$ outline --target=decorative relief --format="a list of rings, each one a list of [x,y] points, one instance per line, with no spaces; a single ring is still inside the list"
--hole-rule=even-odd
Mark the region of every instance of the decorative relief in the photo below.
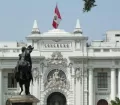
[[[38,80],[40,76],[40,72],[38,68],[36,67],[37,68],[33,68],[32,71],[33,77],[36,81],[37,78]]]
[[[61,70],[55,69],[51,71],[50,71],[47,77],[47,81],[44,86],[45,86],[45,89],[50,88],[56,87],[57,88],[64,88],[69,89],[69,82],[67,81],[65,73]]]
[[[44,44],[44,47],[47,48],[70,48],[70,45],[68,44]]]
[[[75,71],[75,76],[74,76],[76,80],[80,80],[81,84],[82,82],[83,74],[82,73],[82,69],[80,68],[76,68]]]
[[[75,73],[74,77],[76,80],[80,80],[81,84],[82,83],[82,79],[86,76],[87,76],[87,69],[85,67],[84,69],[79,67],[75,69]]]
[[[76,68],[75,73],[75,77],[78,79],[82,77],[82,69],[78,68]]]
[[[47,59],[47,64],[49,65],[53,64],[51,65],[60,65],[67,66],[67,59],[62,57],[64,56],[60,53],[62,52],[57,51],[55,52],[53,52],[52,56],[51,54],[52,57]]]

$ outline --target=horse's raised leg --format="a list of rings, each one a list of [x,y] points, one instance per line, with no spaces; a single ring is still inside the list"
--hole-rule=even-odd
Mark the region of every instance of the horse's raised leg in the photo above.
[[[23,91],[23,84],[19,82],[19,87],[20,85],[21,90],[19,94],[20,96]]]

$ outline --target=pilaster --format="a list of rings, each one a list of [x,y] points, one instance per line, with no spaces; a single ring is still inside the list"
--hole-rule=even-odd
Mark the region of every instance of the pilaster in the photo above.
[[[76,90],[75,88],[76,92],[75,90],[76,100],[76,105],[78,105],[82,104],[81,100],[82,102],[82,89],[81,84],[82,86],[80,74],[80,69],[76,69],[75,72],[75,86]]]
[[[2,96],[3,98],[3,93],[2,86],[3,86],[2,83],[3,85],[2,80],[2,70],[0,70],[0,105],[4,105],[2,103],[3,101]]]
[[[76,91],[75,86],[75,77],[74,79],[75,74],[75,70],[72,66],[71,71],[72,71],[71,74],[71,89],[72,93],[71,98],[72,96],[71,105],[73,105],[75,104],[75,89]]]
[[[118,70],[118,96],[120,99],[120,67]]]
[[[111,100],[114,100],[116,96],[116,69],[115,68],[111,68]]]
[[[93,68],[89,68],[89,105],[94,105],[94,104],[93,100],[94,102],[93,98],[94,96],[92,95],[94,95],[93,91],[94,93],[93,88],[93,83],[94,85],[93,80]]]

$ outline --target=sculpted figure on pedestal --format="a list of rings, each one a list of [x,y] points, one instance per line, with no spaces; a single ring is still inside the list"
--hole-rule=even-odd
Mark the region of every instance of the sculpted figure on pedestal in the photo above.
[[[34,48],[34,46],[33,48],[30,44],[26,49],[26,47],[22,47],[22,52],[23,53],[19,54],[19,59],[17,63],[17,66],[15,68],[15,78],[18,83],[19,81],[19,85],[21,89],[21,92],[18,94],[21,94],[23,90],[23,84],[25,87],[25,91],[26,95],[29,95],[30,94],[29,90],[31,79],[33,82],[33,78],[31,70],[32,68],[32,64],[31,55],[30,55],[32,51]]]

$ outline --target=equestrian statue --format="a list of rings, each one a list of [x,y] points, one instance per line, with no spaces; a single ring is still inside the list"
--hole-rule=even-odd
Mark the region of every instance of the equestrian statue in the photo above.
[[[21,89],[20,93],[19,94],[20,96],[23,91],[23,84],[25,87],[25,93],[26,95],[30,95],[29,89],[31,80],[33,84],[32,68],[32,64],[31,55],[30,55],[34,48],[34,46],[33,48],[30,44],[26,49],[26,47],[22,47],[22,50],[21,48],[22,53],[20,54],[19,55],[19,59],[17,63],[17,66],[15,68],[15,73],[14,71],[15,75],[15,78],[17,82],[18,82]]]

